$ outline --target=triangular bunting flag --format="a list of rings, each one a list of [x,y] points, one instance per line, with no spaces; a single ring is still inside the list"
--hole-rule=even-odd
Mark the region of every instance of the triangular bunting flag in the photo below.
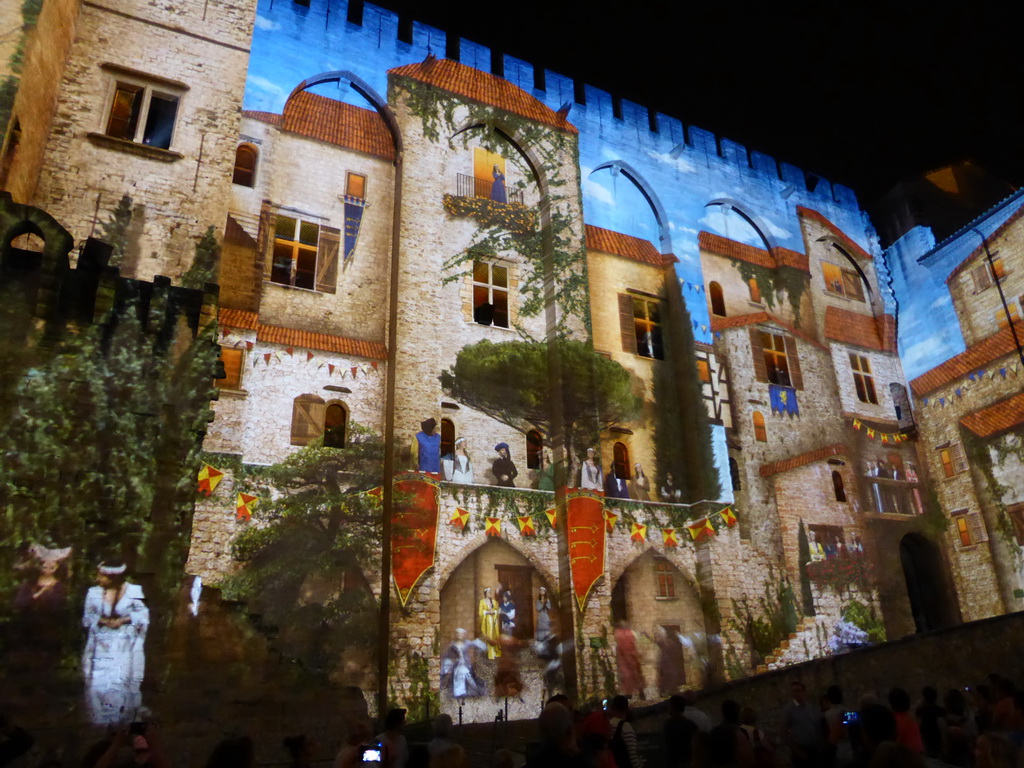
[[[289,356],[292,356],[294,352],[294,348],[292,347],[287,347],[285,351],[286,351]]]
[[[351,368],[351,373],[353,380],[356,376],[358,368],[354,366],[352,367]]]
[[[616,514],[606,510],[605,515],[606,529],[609,534],[613,532],[618,516]]]
[[[862,427],[862,422],[860,422],[860,420],[855,418],[852,425],[854,429],[859,431]]]
[[[557,517],[555,508],[549,508],[551,509],[545,510],[545,514],[548,520],[550,525],[553,529],[556,528]]]
[[[371,368],[372,366],[373,370],[377,370],[378,368],[378,362],[376,361],[371,361]]]
[[[885,433],[881,434],[881,441],[884,445],[889,443],[889,435]]]
[[[496,537],[500,536],[501,524],[500,518],[494,517],[485,517],[485,532],[486,536]]]
[[[636,522],[634,522],[631,527],[631,541],[636,542],[644,542],[646,539],[647,526]]]
[[[224,473],[208,464],[204,462],[198,474],[198,492],[208,497],[212,494],[223,477]]]
[[[272,356],[271,353],[265,353],[263,356],[265,362],[268,366]]]
[[[731,507],[727,507],[719,512],[720,515],[727,526],[731,528],[737,524],[737,518]]]
[[[874,439],[876,433],[874,429],[872,428],[868,428],[867,431],[867,435],[870,439]]]
[[[251,519],[253,509],[259,497],[240,492],[237,494],[236,509],[236,520],[247,520]]]
[[[250,341],[245,341],[247,350],[251,351],[254,347],[254,342]]]
[[[676,548],[680,545],[677,537],[675,528],[662,528],[661,530],[663,538],[663,543],[666,548]]]
[[[307,362],[311,361],[314,357],[314,354],[311,352],[307,352]]]
[[[382,501],[383,497],[383,486],[378,486],[366,491],[366,494],[377,499],[378,501]]]
[[[1004,379],[1006,378],[1007,370],[1006,368],[1000,368],[999,372],[1002,378]]]
[[[531,516],[517,516],[516,519],[518,525],[522,536],[536,536],[537,533]]]
[[[464,529],[468,523],[469,517],[469,513],[467,510],[460,508],[456,508],[451,514],[448,523],[453,526],[459,529]]]
[[[329,371],[329,375],[333,375],[335,369],[335,365],[329,363],[328,366]]]
[[[694,542],[699,542],[704,540],[715,534],[715,530],[709,519],[704,518],[686,526]]]

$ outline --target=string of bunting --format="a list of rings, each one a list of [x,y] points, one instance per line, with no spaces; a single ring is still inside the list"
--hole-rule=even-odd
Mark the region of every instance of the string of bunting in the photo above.
[[[326,367],[330,376],[337,374],[341,379],[357,378],[360,373],[365,377],[378,370],[379,362],[374,360],[369,363],[355,366],[342,366],[322,361],[318,363],[317,371]],[[261,361],[268,366],[273,362],[280,363],[283,359],[281,350],[257,354],[253,360],[253,368],[257,367]],[[232,346],[236,349],[240,349],[244,346],[246,350],[252,351],[255,345],[253,341],[244,341],[240,340]],[[309,363],[320,359],[314,352],[307,350],[305,354],[305,362]],[[294,358],[297,352],[296,347],[287,347],[282,353]],[[226,340],[231,333],[231,328],[223,328],[222,333],[222,340]],[[301,349],[299,353],[301,359]]]
[[[1015,378],[1022,369],[1021,363],[1014,362],[997,368],[981,369],[968,373],[965,378],[971,382],[982,382],[987,375],[990,380],[998,376],[1005,380],[1011,373]],[[925,397],[920,399],[922,406],[943,407],[952,402],[954,396],[958,399],[962,398],[964,394],[969,391],[970,387],[962,379],[953,391],[952,396],[932,397]]]
[[[867,426],[858,419],[854,418],[852,425],[855,430],[860,431],[866,430],[867,438],[874,440],[879,440],[885,444],[895,444],[909,440],[909,436],[899,433],[884,433]]]

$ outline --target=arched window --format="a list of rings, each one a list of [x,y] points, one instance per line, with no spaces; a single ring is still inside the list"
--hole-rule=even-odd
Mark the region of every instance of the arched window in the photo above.
[[[254,186],[255,173],[258,154],[256,147],[251,144],[245,143],[240,145],[236,148],[236,152],[233,175],[233,183],[250,188]]]
[[[896,418],[900,424],[901,428],[913,423],[909,399],[906,388],[901,383],[893,382],[889,384],[890,395],[893,405]]]
[[[542,462],[543,440],[541,433],[536,430],[529,430],[526,435],[526,460],[528,469],[541,469]]]
[[[767,442],[767,436],[764,417],[762,413],[758,411],[754,411],[752,417],[755,440],[761,442]]]
[[[748,282],[750,295],[750,301],[756,303],[761,303],[762,300],[759,286],[755,278],[751,278]]]
[[[333,402],[327,405],[324,420],[324,447],[341,448],[345,447],[348,416],[346,408],[343,403]]]
[[[844,483],[841,473],[838,471],[831,471],[832,479],[836,501],[841,502],[846,502],[847,500]]]
[[[628,448],[623,442],[615,442],[613,449],[613,466],[616,476],[620,479],[627,480],[631,478],[630,469],[630,460]]]
[[[722,289],[719,283],[715,282],[711,282],[708,287],[708,293],[711,304],[711,310],[713,315],[724,317],[726,316],[724,297]]]
[[[446,418],[442,418],[440,424],[440,434],[441,438],[440,445],[440,456],[445,456],[454,455],[455,439],[456,439],[455,428],[453,421]]]
[[[734,457],[729,457],[728,461],[731,481],[734,491],[741,491],[742,487],[741,478],[739,470],[738,463]]]
[[[315,395],[304,394],[294,398],[291,428],[291,445],[305,446],[317,439],[323,433],[327,405],[323,399]]]

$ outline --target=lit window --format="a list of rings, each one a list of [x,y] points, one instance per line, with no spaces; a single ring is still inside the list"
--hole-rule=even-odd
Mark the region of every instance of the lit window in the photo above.
[[[352,172],[348,172],[346,180],[346,194],[351,197],[360,199],[365,198],[366,184],[366,176]]]
[[[526,435],[526,457],[528,469],[541,469],[542,460],[543,442],[542,436],[538,430],[529,430]]]
[[[637,354],[644,357],[661,360],[664,356],[659,301],[632,296],[632,307]]]
[[[492,325],[505,328],[509,328],[509,276],[507,267],[488,262],[475,261],[473,268],[473,292],[474,322],[483,325]]]
[[[767,436],[765,422],[763,414],[758,411],[753,411],[752,420],[754,431],[755,440],[761,442],[767,442]]]
[[[250,187],[254,187],[254,181],[257,156],[257,150],[252,144],[242,144],[237,147],[233,175],[233,183],[241,186]]]
[[[966,547],[988,541],[988,533],[984,521],[979,512],[972,512],[967,509],[960,509],[950,513],[955,525],[959,541],[961,547]]]
[[[760,304],[762,300],[759,286],[755,278],[751,278],[748,282],[750,297],[750,301],[756,303]]]
[[[995,315],[996,323],[1000,329],[1007,328],[1010,322],[1017,323],[1021,319],[1018,310],[1017,305],[1009,301],[1007,305],[1009,312],[1005,309],[1001,308],[996,311]]]
[[[826,288],[828,292],[864,302],[864,294],[862,281],[860,276],[855,270],[845,269],[837,265],[827,262],[822,262],[823,275]]]
[[[968,469],[968,465],[962,445],[958,441],[941,447],[938,450],[944,476],[949,478]]]
[[[862,402],[874,404],[878,404],[878,400],[869,359],[861,355],[850,353],[850,361],[858,399]]]
[[[316,275],[317,252],[319,237],[319,224],[309,221],[280,215],[276,218],[271,281],[275,283],[309,289],[315,289]]]
[[[221,347],[220,352],[220,358],[224,365],[225,375],[223,378],[215,379],[215,385],[219,388],[231,390],[236,390],[240,389],[241,376],[243,359],[243,354],[242,350],[228,347]]]
[[[115,83],[113,96],[105,130],[107,136],[143,144],[163,149],[169,149],[171,143],[180,95],[166,91],[147,83],[119,80]]]
[[[775,384],[785,386],[791,386],[791,380],[784,335],[762,332],[761,340],[768,381]]]
[[[697,359],[697,365],[699,380],[704,383],[711,383],[711,375],[709,361],[705,359]]]
[[[659,559],[655,561],[655,569],[657,592],[657,597],[662,598],[675,598],[674,579],[674,567],[667,560]]]
[[[708,294],[710,301],[712,314],[718,316],[725,317],[726,313],[723,290],[720,284],[716,282],[711,282],[708,287]]]

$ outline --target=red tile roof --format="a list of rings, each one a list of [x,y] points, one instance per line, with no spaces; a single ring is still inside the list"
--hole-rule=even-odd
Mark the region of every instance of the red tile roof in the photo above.
[[[1004,234],[1008,229],[1024,215],[1024,206],[1021,206],[986,238],[990,244],[997,238]],[[984,245],[979,244],[961,263],[954,268],[946,280],[947,284],[956,276],[961,273],[972,260],[980,254],[984,253]]]
[[[413,79],[445,90],[468,99],[487,105],[572,133],[578,133],[577,129],[563,116],[548,107],[525,91],[503,78],[476,69],[448,59],[436,59],[402,66],[389,70],[388,74]]]
[[[275,113],[262,111],[242,110],[242,116],[244,117],[251,118],[280,127],[282,119],[282,115]]]
[[[241,329],[256,330],[258,325],[258,314],[255,312],[220,307],[218,311],[218,321],[220,325]]]
[[[386,347],[382,343],[359,340],[331,334],[305,331],[260,323],[257,329],[257,339],[264,342],[310,349],[314,349],[381,360],[387,360]]]
[[[832,232],[854,256],[864,259],[872,259],[871,255],[855,242],[833,223],[821,213],[815,210],[801,206],[797,206],[797,212],[798,216],[812,219],[820,223]]]
[[[670,254],[661,254],[650,241],[590,225],[585,225],[586,245],[588,249],[618,255],[642,263],[660,267],[673,263],[678,259]]]
[[[770,254],[767,250],[743,243],[706,231],[701,231],[698,235],[698,244],[701,249],[713,253],[768,268],[774,268],[779,265],[792,267],[804,271],[809,271],[808,259],[806,255],[784,248],[776,247]]]
[[[961,419],[961,424],[979,437],[985,438],[1014,427],[1024,422],[1024,391],[988,407],[970,414]]]
[[[284,108],[281,124],[282,129],[304,136],[393,161],[395,155],[393,140],[385,122],[376,111],[359,107],[306,91],[300,91],[289,98]]]
[[[767,312],[761,312],[727,317],[711,316],[711,331],[718,332],[730,328],[754,325],[770,322],[780,326],[798,338],[819,348],[827,351],[826,347],[817,340],[803,331]]]
[[[885,315],[879,318],[832,306],[826,307],[824,334],[826,338],[844,343],[885,352],[895,352],[895,322],[891,315]]]
[[[985,367],[999,358],[1016,352],[1011,330],[1007,327],[968,348],[963,352],[955,356],[911,381],[910,385],[915,395],[922,397],[959,378]],[[1018,334],[1024,334],[1024,320],[1015,323]]]
[[[840,443],[822,447],[785,459],[765,464],[760,467],[759,474],[763,477],[768,477],[780,473],[789,471],[836,455],[845,454],[848,449],[844,444]]]

